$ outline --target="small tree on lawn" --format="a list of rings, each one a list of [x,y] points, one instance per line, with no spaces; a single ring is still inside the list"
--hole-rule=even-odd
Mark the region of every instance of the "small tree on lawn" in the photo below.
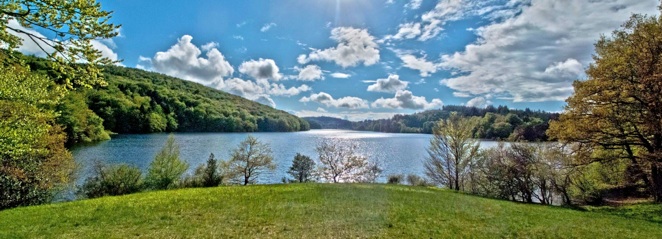
[[[229,163],[229,175],[232,175],[235,183],[246,185],[256,183],[259,175],[265,170],[275,170],[276,165],[272,162],[273,160],[272,152],[269,145],[261,142],[253,136],[249,136],[243,141],[232,151],[232,157]]]
[[[355,151],[358,149],[358,144],[349,141],[329,140],[321,142],[316,149],[319,155],[319,160],[321,165],[318,169],[319,174],[325,181],[336,183],[344,182],[348,183],[359,182],[373,182],[383,170],[375,163],[369,161],[367,157],[360,155]]]
[[[180,154],[178,146],[172,133],[168,138],[166,143],[159,153],[155,157],[155,158],[150,165],[146,179],[147,185],[152,189],[167,189],[175,187],[184,173],[188,168],[188,164],[179,158]]]
[[[480,143],[472,137],[472,132],[477,123],[473,118],[463,118],[455,113],[452,113],[448,119],[439,121],[433,129],[433,137],[430,141],[430,145],[427,151],[429,155],[425,164],[426,174],[434,183],[444,185],[455,190],[459,190],[466,173],[465,170],[470,161],[477,157]]]
[[[310,157],[297,153],[293,160],[293,163],[288,172],[294,179],[294,181],[300,182],[300,183],[312,181],[312,175],[314,171],[315,163]]]

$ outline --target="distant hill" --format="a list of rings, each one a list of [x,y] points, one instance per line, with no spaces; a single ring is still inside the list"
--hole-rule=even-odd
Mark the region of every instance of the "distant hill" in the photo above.
[[[309,129],[309,125],[306,121],[286,112],[234,95],[199,84],[158,73],[117,66],[107,66],[102,69],[108,86],[91,89],[81,89],[68,95],[57,109],[62,113],[57,122],[64,126],[69,138],[69,143],[90,142],[107,139],[107,131],[118,133],[192,132],[239,132],[304,131]],[[41,72],[55,78],[55,74],[45,69],[46,60],[30,56],[24,56],[33,71]]]
[[[307,121],[310,125],[311,130],[312,129],[352,129],[352,122],[347,120],[331,117],[322,116],[320,117],[303,117],[303,119]]]
[[[303,118],[311,124],[311,128],[319,127],[325,129],[348,129],[366,131],[397,133],[425,133],[430,134],[436,122],[442,119],[447,119],[452,112],[456,112],[464,117],[477,117],[481,118],[480,123],[474,130],[474,134],[476,138],[504,140],[546,141],[548,139],[545,133],[549,126],[549,121],[558,118],[559,114],[555,113],[551,113],[539,110],[535,111],[528,109],[521,110],[517,109],[510,109],[506,106],[490,106],[483,108],[449,105],[437,110],[429,110],[407,115],[398,114],[389,119],[371,120],[352,122],[346,120],[330,117],[309,117]]]

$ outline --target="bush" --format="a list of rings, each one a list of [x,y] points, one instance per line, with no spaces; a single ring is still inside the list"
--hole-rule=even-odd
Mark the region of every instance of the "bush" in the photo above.
[[[175,142],[174,136],[170,135],[168,138],[166,143],[159,153],[155,157],[154,161],[150,165],[145,181],[150,189],[168,189],[176,187],[180,182],[181,177],[188,168],[188,164],[179,158],[179,147]]]
[[[432,186],[432,183],[429,182],[425,179],[417,175],[413,174],[409,174],[406,178],[407,179],[407,183],[412,186]]]
[[[402,184],[404,181],[404,175],[398,174],[400,175],[390,175],[388,178],[388,184]]]
[[[142,174],[139,168],[125,164],[109,166],[97,163],[95,167],[94,176],[88,178],[79,190],[79,193],[89,198],[95,198],[99,197],[129,194],[139,192],[142,188]]]
[[[218,160],[216,160],[214,154],[210,154],[210,155],[206,164],[203,164],[196,168],[193,176],[185,178],[181,183],[180,187],[213,187],[218,186],[223,182],[224,177],[219,170],[222,165],[218,165]]]

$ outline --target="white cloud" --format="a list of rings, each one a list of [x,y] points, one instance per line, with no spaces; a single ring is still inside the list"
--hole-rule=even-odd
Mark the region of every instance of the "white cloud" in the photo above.
[[[328,111],[323,108],[319,107],[318,107],[316,111],[319,112],[324,112],[324,113]]]
[[[234,35],[231,37],[238,40],[242,40],[243,42],[244,38],[244,37],[240,35]]]
[[[283,76],[279,73],[279,69],[274,60],[270,59],[264,59],[260,58],[259,60],[252,60],[242,63],[239,67],[239,72],[250,76],[255,79],[271,79],[276,81],[280,80]]]
[[[412,0],[407,4],[404,6],[406,7],[413,10],[419,9],[421,5],[423,0]]]
[[[151,64],[154,71],[160,72],[165,74],[200,83],[207,84],[233,74],[234,70],[230,63],[226,61],[225,57],[212,45],[206,44],[205,54],[206,58],[201,56],[203,52],[190,41],[193,39],[190,35],[183,35],[176,44],[172,46],[165,52],[157,52],[151,60]],[[140,61],[146,61],[146,57],[142,57]]]
[[[307,81],[313,81],[321,79],[323,79],[323,75],[322,71],[320,67],[316,65],[307,65],[307,66],[301,69],[297,67],[294,68],[300,71],[297,77],[298,80]]]
[[[429,103],[424,96],[417,96],[413,95],[411,91],[405,90],[398,90],[393,98],[381,98],[372,103],[372,107],[377,107],[399,109],[426,109],[439,108],[443,106],[443,102],[439,99],[432,99]]]
[[[360,121],[368,119],[372,120],[381,119],[389,119],[399,113],[391,112],[383,112],[361,111],[353,111],[353,110],[337,112],[327,112],[305,110],[297,111],[292,113],[300,117],[312,117],[325,116],[332,117],[354,121]]]
[[[271,83],[265,79],[260,79],[255,81],[249,80],[245,80],[238,78],[233,78],[222,81],[217,81],[213,87],[248,99],[275,107],[275,103],[271,97],[274,96],[283,96],[288,97],[295,96],[312,89],[309,86],[304,84],[300,86],[287,88],[282,84]]]
[[[464,92],[453,92],[453,96],[455,97],[464,98],[472,97],[470,96],[472,95]]]
[[[332,106],[338,108],[358,109],[365,108],[369,108],[367,101],[357,97],[348,96],[337,99],[334,99],[330,94],[323,92],[319,92],[321,93],[312,94],[308,97],[302,97],[299,101],[304,103],[309,102],[316,102],[324,105],[328,107]]]
[[[477,97],[469,100],[466,105],[466,106],[473,107],[484,108],[488,105],[492,104],[492,102],[481,96],[482,97]]]
[[[383,92],[394,93],[401,90],[406,89],[409,83],[410,82],[400,80],[398,75],[392,74],[387,77],[388,78],[383,79],[379,79],[374,82],[374,84],[368,86],[367,91],[379,92]]]
[[[436,72],[438,69],[438,65],[435,64],[426,60],[425,57],[419,58],[415,57],[414,55],[408,54],[401,54],[403,55],[398,55],[401,60],[403,61],[404,67],[420,71],[421,78],[422,77],[427,77],[431,74]]]
[[[202,51],[206,52],[211,51],[211,50],[219,47],[219,43],[215,42],[210,42],[201,46]]]
[[[393,36],[386,38],[392,38],[397,40],[404,39],[412,39],[418,37],[422,32],[421,27],[421,23],[405,23],[399,25],[399,29],[397,33]]]
[[[307,55],[300,55],[297,59],[300,64],[305,64],[312,61],[332,61],[343,67],[355,66],[361,63],[366,66],[372,65],[378,62],[380,58],[378,46],[373,36],[370,35],[367,30],[348,27],[340,27],[332,29],[331,33],[331,39],[335,40],[339,44],[335,47],[322,50],[316,49]]]
[[[602,35],[610,33],[628,19],[632,12],[657,15],[656,1],[625,0],[603,1],[574,1],[570,0],[548,1],[533,0],[529,4],[515,5],[520,14],[510,15],[505,19],[479,28],[475,31],[479,38],[475,43],[466,46],[464,51],[442,57],[442,66],[459,74],[455,77],[440,81],[452,89],[462,93],[477,95],[493,94],[500,99],[510,99],[516,102],[561,101],[573,92],[572,81],[585,77],[582,70],[592,61],[591,55],[594,51],[593,43]]]
[[[420,16],[420,21],[401,24],[398,29],[398,31],[395,35],[385,37],[384,40],[395,39],[397,40],[418,38],[419,41],[426,41],[436,37],[444,30],[444,25],[449,22],[460,20],[467,17],[474,16],[485,16],[490,19],[495,19],[502,17],[516,14],[516,12],[504,10],[508,6],[522,4],[515,0],[511,1],[505,5],[492,1],[458,0],[439,0],[433,9],[425,13]],[[405,6],[411,9],[419,9],[423,0],[412,0]]]
[[[343,73],[337,72],[333,72],[335,73],[330,74],[330,76],[336,78],[345,79],[351,77],[351,76],[352,75]]]
[[[260,31],[263,32],[269,31],[272,28],[278,25],[274,24],[276,23],[271,22],[266,24],[262,27],[261,27]]]

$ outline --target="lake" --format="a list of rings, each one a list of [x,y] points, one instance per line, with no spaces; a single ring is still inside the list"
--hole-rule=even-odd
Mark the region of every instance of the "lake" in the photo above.
[[[426,151],[431,135],[425,134],[404,134],[341,130],[312,130],[304,132],[270,133],[174,133],[175,138],[180,147],[180,158],[188,162],[190,166],[187,173],[192,173],[198,165],[205,164],[211,152],[218,159],[226,160],[230,158],[231,151],[250,134],[262,142],[269,144],[273,152],[274,162],[277,166],[275,171],[263,173],[258,179],[258,183],[281,183],[283,177],[288,177],[287,172],[295,155],[299,152],[316,160],[317,156],[315,148],[318,143],[326,139],[339,139],[352,141],[359,144],[359,152],[370,159],[377,161],[384,170],[377,182],[386,182],[388,176],[394,174],[416,174],[424,177],[424,161],[427,154]],[[77,183],[82,183],[92,172],[92,164],[96,160],[109,164],[116,164],[123,163],[139,167],[145,173],[153,158],[166,142],[168,134],[134,134],[114,136],[111,140],[92,145],[74,147],[72,151],[75,159],[81,166]],[[492,141],[481,141],[481,147],[492,147],[498,143]]]

